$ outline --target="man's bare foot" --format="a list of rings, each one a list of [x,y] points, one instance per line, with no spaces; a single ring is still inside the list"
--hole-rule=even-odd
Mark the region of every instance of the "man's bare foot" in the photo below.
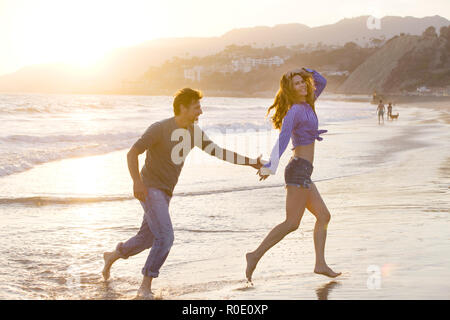
[[[253,253],[247,253],[246,256],[247,265],[246,270],[246,275],[247,281],[251,283],[252,281],[252,275],[255,269],[258,262],[258,258],[257,260]]]
[[[326,265],[325,266],[315,267],[314,272],[314,273],[323,275],[327,276],[331,278],[334,278],[342,274],[341,272],[337,273],[335,272],[330,268]]]
[[[114,260],[115,256],[114,252],[104,252],[103,256],[105,264],[102,273],[103,276],[105,281],[109,279],[110,275],[110,269],[112,265],[116,259],[115,258]]]
[[[138,290],[137,294],[136,299],[141,300],[154,300],[154,294],[151,290],[150,288],[141,286]]]
[[[136,299],[143,300],[152,300],[154,299],[154,295],[152,291],[151,292],[152,282],[153,278],[149,276],[144,276],[141,284],[138,290],[137,294]]]

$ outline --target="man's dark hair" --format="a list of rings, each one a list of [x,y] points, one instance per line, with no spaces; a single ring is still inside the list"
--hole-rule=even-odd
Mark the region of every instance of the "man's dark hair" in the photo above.
[[[203,96],[202,92],[197,90],[194,90],[190,88],[185,88],[178,90],[174,97],[173,106],[174,113],[175,115],[179,115],[180,111],[180,106],[183,105],[187,107],[193,102],[201,99]]]

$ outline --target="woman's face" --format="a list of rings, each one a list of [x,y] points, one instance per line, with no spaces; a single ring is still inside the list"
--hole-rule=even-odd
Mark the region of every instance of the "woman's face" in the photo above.
[[[300,75],[295,75],[292,79],[292,83],[294,92],[295,92],[298,97],[303,97],[307,95],[307,85],[306,83]]]

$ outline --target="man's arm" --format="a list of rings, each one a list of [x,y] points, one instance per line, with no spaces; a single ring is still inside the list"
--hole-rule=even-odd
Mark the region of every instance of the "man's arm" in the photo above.
[[[248,166],[258,169],[262,167],[263,163],[261,161],[261,155],[257,159],[253,159],[246,156],[241,155],[233,151],[222,148],[212,141],[208,140],[201,149],[210,155],[233,164]]]
[[[263,164],[261,161],[261,155],[256,159],[254,159],[244,156],[232,151],[222,148],[215,143],[197,126],[195,126],[196,133],[200,141],[195,140],[195,145],[200,148],[205,152],[212,156],[230,163],[241,165],[250,166],[256,169],[261,168]]]
[[[146,189],[145,185],[141,179],[139,171],[139,165],[138,156],[144,152],[145,150],[150,148],[154,145],[159,142],[161,135],[161,128],[160,123],[156,122],[147,129],[140,139],[139,138],[132,147],[127,154],[127,160],[129,172],[132,178],[133,182],[133,189],[134,197],[141,201],[145,201]]]
[[[127,154],[127,160],[129,172],[132,178],[133,182],[133,189],[134,197],[141,201],[145,201],[146,188],[144,184],[141,179],[139,172],[139,165],[138,156],[142,153],[137,147],[133,146]]]

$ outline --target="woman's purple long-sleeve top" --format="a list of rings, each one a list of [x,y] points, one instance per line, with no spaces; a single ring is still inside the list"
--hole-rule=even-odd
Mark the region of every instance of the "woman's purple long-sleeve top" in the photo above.
[[[278,139],[271,153],[270,161],[263,166],[269,169],[271,174],[275,174],[279,163],[279,159],[287,147],[291,137],[294,148],[299,145],[308,145],[312,143],[316,140],[321,141],[322,139],[319,135],[328,131],[326,130],[318,130],[318,119],[314,111],[308,103],[305,102],[300,104],[295,104],[291,106],[283,120],[281,131]],[[315,90],[315,99],[317,99],[324,89],[327,83],[326,79],[315,70],[304,68],[308,72],[312,73],[316,89]]]

